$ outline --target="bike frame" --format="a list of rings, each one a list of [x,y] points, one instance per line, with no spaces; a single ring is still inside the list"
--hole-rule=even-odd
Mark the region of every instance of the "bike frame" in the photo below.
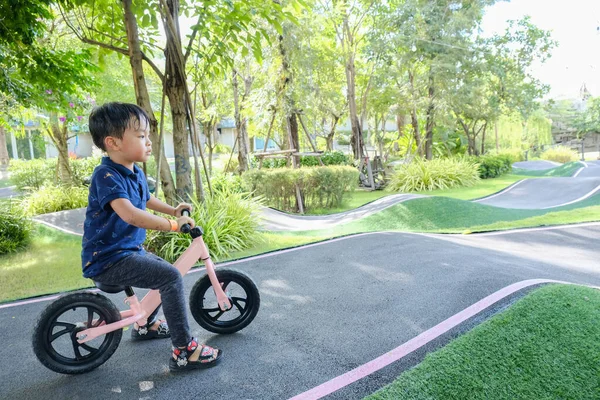
[[[152,313],[161,303],[160,295],[158,290],[150,290],[140,302],[136,295],[126,297],[125,303],[129,305],[130,309],[121,312],[121,320],[108,324],[103,323],[97,327],[87,329],[77,333],[78,343],[84,343],[111,332],[137,322],[140,325],[145,325],[147,321],[146,317]],[[211,284],[216,295],[219,306],[223,311],[231,310],[231,303],[228,297],[222,288],[216,276],[214,264],[210,258],[209,252],[201,235],[193,240],[190,246],[185,251],[176,261],[174,265],[184,277],[200,258],[204,262]]]

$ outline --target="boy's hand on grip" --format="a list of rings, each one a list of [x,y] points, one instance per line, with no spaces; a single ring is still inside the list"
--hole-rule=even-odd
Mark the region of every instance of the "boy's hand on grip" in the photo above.
[[[180,203],[175,209],[174,216],[179,217],[183,216],[182,215],[182,211],[184,210],[187,210],[191,212],[193,207],[191,204],[185,203]]]
[[[181,231],[181,227],[185,225],[185,224],[189,224],[191,229],[192,228],[195,226],[195,222],[192,218],[185,216],[179,216],[181,217],[177,218],[177,222],[179,229],[179,231]]]

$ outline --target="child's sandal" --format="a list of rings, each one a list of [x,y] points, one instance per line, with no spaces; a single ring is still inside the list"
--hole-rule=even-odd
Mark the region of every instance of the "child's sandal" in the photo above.
[[[175,348],[173,350],[172,356],[169,362],[169,367],[172,372],[176,372],[188,370],[209,368],[215,366],[220,361],[223,351],[206,345],[201,345],[200,355],[197,361],[190,361],[189,359],[198,347],[199,345],[196,338],[192,338],[192,339],[185,349]]]
[[[166,338],[170,338],[170,331],[166,321],[162,320],[156,330],[150,328],[156,323],[156,320],[147,323],[147,324],[136,329],[132,329],[131,336],[133,340],[144,340]]]

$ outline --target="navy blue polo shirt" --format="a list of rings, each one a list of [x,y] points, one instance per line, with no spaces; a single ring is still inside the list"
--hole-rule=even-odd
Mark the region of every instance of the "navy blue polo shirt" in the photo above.
[[[125,222],[116,214],[110,205],[111,201],[120,198],[126,198],[137,208],[145,211],[147,202],[150,198],[146,178],[142,170],[134,164],[134,171],[114,162],[108,157],[104,157],[100,165],[94,169],[89,188],[88,204],[84,226],[84,234],[82,242],[82,259],[83,277],[90,278],[98,275],[122,258],[134,252],[141,253],[145,252],[142,246],[146,236],[146,230],[136,227]]]

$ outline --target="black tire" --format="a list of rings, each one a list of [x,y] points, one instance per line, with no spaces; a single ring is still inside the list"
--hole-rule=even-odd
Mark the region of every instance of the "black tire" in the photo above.
[[[110,300],[100,294],[85,292],[70,294],[62,297],[49,305],[41,314],[35,326],[32,338],[34,353],[43,365],[56,372],[64,374],[79,374],[88,372],[100,366],[110,358],[119,345],[122,335],[122,328],[79,345],[76,339],[76,333],[85,329],[92,321],[94,327],[103,322],[107,324],[115,322],[121,319],[120,312]],[[64,328],[56,332],[57,327]]]
[[[260,305],[260,297],[258,289],[253,280],[243,272],[232,269],[217,269],[216,275],[224,290],[228,295],[232,303],[232,309],[224,312],[219,309],[208,275],[204,276],[195,283],[190,295],[190,309],[193,316],[199,325],[210,332],[222,334],[229,334],[237,332],[249,325],[257,315]]]

